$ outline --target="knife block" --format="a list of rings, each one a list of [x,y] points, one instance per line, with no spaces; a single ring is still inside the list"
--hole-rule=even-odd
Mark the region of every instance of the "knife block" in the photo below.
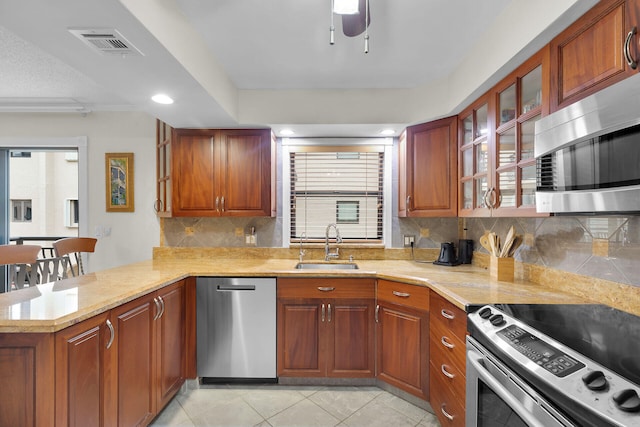
[[[513,281],[514,277],[514,257],[498,257],[491,255],[490,260],[489,272],[492,279],[496,279],[500,281]]]

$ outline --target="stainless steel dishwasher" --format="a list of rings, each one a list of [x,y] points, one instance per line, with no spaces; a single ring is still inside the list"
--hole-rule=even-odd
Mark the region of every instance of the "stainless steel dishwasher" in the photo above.
[[[205,382],[242,380],[276,381],[276,278],[231,278],[199,277],[196,284],[197,294],[197,374]]]

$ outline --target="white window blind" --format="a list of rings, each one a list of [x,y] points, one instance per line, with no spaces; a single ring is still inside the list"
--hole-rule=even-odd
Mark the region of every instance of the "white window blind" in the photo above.
[[[297,241],[304,233],[307,240],[324,239],[327,225],[333,223],[337,224],[344,242],[383,242],[383,208],[384,148],[374,146],[351,146],[347,147],[325,146],[305,146],[303,147],[291,147],[290,156],[291,189],[290,194],[291,225],[290,238]]]

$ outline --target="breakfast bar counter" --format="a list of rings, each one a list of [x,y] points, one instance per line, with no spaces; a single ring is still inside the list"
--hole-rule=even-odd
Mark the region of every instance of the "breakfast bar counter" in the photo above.
[[[589,301],[566,291],[549,288],[525,281],[503,282],[491,279],[486,269],[468,265],[449,267],[403,260],[357,260],[358,269],[352,270],[337,269],[303,270],[295,269],[296,259],[215,259],[193,258],[189,259],[155,259],[97,272],[0,295],[0,332],[55,332],[159,289],[184,278],[194,276],[260,277],[321,277],[332,278],[341,277],[378,278],[428,287],[462,309],[470,305],[493,303],[584,303]]]

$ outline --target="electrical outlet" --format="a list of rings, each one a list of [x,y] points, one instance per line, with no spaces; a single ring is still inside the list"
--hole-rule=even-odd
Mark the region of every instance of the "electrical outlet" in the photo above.
[[[415,236],[413,235],[403,235],[404,242],[404,246],[407,247],[409,247],[413,244],[411,243],[415,244]]]

